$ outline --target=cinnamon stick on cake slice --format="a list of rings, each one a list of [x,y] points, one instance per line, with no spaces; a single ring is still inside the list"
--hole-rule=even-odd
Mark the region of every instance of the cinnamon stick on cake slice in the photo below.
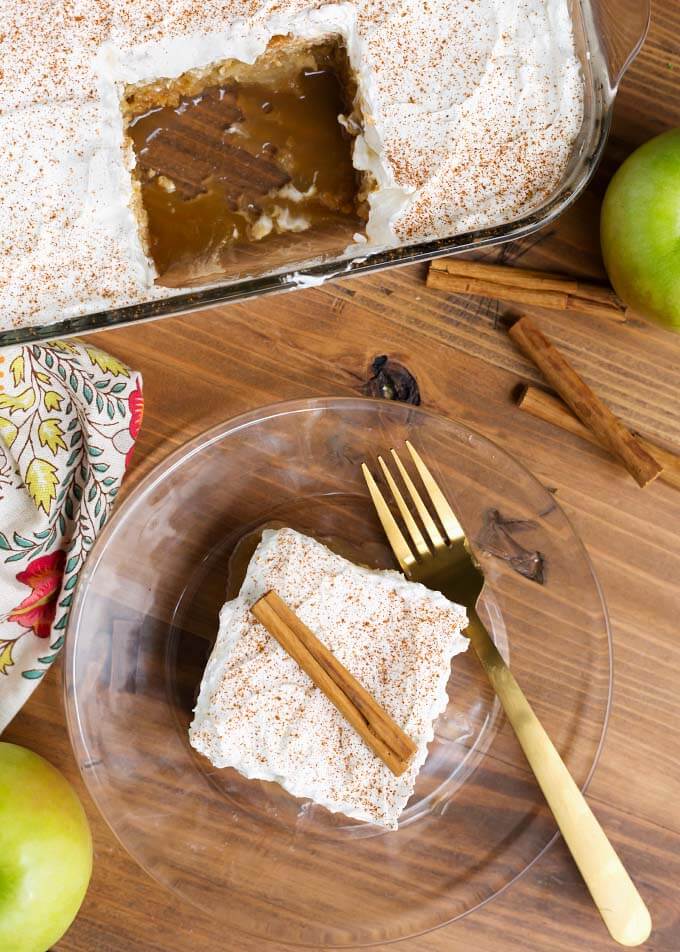
[[[310,799],[334,812],[394,829],[411,794],[434,735],[434,722],[448,705],[447,686],[453,657],[469,645],[462,632],[467,623],[465,610],[440,594],[408,580],[396,571],[373,571],[353,564],[313,539],[287,528],[265,531],[251,561],[239,596],[223,606],[217,640],[207,665],[189,734],[192,746],[218,767],[233,767],[247,777],[276,781],[293,796]],[[273,589],[413,742],[416,750],[398,776],[370,748],[333,703],[251,612],[252,605]]]

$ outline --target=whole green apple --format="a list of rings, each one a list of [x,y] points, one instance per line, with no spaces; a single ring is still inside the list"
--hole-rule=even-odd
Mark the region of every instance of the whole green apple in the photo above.
[[[0,951],[5,952],[46,952],[66,931],[76,916],[86,892],[92,869],[92,844],[88,822],[78,797],[63,775],[39,755],[13,744],[0,742]]]
[[[654,138],[639,148],[627,158],[611,180],[604,199],[601,216],[601,245],[606,270],[616,292],[624,302],[642,315],[680,331],[680,129],[673,129]]]

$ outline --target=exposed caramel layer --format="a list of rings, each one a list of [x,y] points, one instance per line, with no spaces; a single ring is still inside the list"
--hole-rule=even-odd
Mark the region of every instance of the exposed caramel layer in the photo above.
[[[232,60],[170,80],[127,89],[122,107],[136,157],[141,206],[139,217],[148,249],[163,284],[193,283],[212,275],[255,269],[262,270],[341,251],[363,224],[365,214],[358,197],[361,184],[351,159],[352,137],[337,117],[351,113],[354,95],[345,51],[330,40],[313,46],[276,37],[262,57],[251,65]]]

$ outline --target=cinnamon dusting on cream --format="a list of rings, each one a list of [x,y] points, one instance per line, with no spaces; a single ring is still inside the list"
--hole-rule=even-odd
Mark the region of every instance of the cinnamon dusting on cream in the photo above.
[[[277,781],[294,796],[309,798],[335,812],[393,829],[411,793],[433,736],[433,722],[448,704],[446,688],[453,656],[468,646],[460,631],[466,622],[465,609],[395,572],[372,571],[354,565],[314,540],[289,529],[267,531],[252,558],[240,595],[222,608],[218,638],[205,671],[190,735],[192,745],[218,767],[233,766],[247,777]],[[273,588],[418,746],[405,772],[397,778],[348,725],[341,714],[284,650],[251,615],[250,606]]]
[[[0,189],[0,328],[53,321],[178,293],[154,285],[156,275],[143,246],[134,210],[131,150],[125,146],[120,101],[126,85],[177,76],[232,57],[252,64],[274,36],[337,37],[345,45],[357,84],[357,104],[362,126],[354,146],[354,163],[375,185],[367,197],[370,209],[365,241],[352,244],[349,254],[501,224],[517,218],[540,205],[560,184],[582,117],[583,87],[567,0],[352,0],[330,4],[315,0],[99,0],[37,0],[31,3],[6,0],[0,42],[0,133],[3,144]]]

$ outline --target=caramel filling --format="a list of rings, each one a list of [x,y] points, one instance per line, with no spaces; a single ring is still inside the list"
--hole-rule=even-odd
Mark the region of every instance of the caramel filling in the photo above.
[[[361,184],[352,163],[352,136],[347,128],[358,128],[351,115],[354,96],[346,54],[336,43],[326,42],[311,47],[281,38],[272,42],[263,56],[252,65],[229,61],[202,72],[188,73],[176,80],[127,89],[124,104],[127,132],[135,152],[138,210],[146,246],[163,284],[192,283],[220,273],[235,273],[339,253],[364,226],[365,215],[358,197]]]

